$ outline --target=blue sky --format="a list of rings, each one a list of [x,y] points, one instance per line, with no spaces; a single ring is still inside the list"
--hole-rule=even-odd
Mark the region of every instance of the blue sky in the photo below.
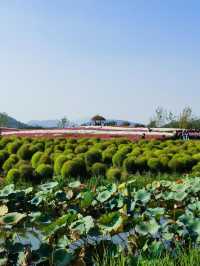
[[[178,113],[185,105],[190,105],[196,115],[200,115],[200,14],[200,1],[168,0],[164,1],[158,0],[60,0],[14,0],[6,0],[0,2],[0,111],[4,111],[20,120],[25,121],[36,119],[50,119],[59,118],[65,115],[70,119],[76,119],[90,116],[98,113],[110,118],[126,119],[147,122],[157,106],[162,106]]]

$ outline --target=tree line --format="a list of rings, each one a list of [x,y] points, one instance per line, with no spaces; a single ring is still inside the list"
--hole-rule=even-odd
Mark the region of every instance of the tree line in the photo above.
[[[164,127],[168,128],[195,129],[200,129],[200,118],[195,116],[193,113],[192,108],[189,106],[184,107],[182,111],[177,115],[175,115],[172,111],[168,111],[168,110],[160,106],[156,108],[154,115],[150,118],[150,123],[149,121],[148,127]]]

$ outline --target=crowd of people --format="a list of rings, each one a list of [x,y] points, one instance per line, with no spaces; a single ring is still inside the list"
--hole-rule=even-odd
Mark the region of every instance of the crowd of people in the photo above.
[[[188,140],[191,139],[200,139],[200,130],[198,129],[190,129],[186,130],[177,130],[175,134],[175,138],[178,139]]]

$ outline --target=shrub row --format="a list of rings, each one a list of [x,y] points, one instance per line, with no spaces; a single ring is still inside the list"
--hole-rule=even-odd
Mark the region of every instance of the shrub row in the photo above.
[[[186,141],[188,142],[170,140],[164,141],[148,141],[144,140],[133,143],[125,139],[115,139],[109,140],[89,139],[85,138],[81,139],[67,139],[63,138],[57,139],[44,139],[40,138],[36,139],[11,137],[9,138],[0,138],[0,168],[1,174],[7,176],[7,180],[15,180],[19,178],[27,180],[39,182],[42,180],[50,178],[54,175],[59,176],[60,174],[63,178],[72,177],[88,178],[91,176],[106,175],[109,180],[120,179],[124,173],[128,175],[136,173],[137,171],[144,172],[146,171],[157,172],[200,173],[200,141]]]

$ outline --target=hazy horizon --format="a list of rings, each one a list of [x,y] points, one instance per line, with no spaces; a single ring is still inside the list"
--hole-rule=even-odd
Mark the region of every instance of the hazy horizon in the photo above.
[[[82,0],[68,1],[60,0],[8,1],[0,2],[0,34],[1,38],[0,47],[0,93],[0,112],[4,112],[21,121],[58,119],[65,115],[71,120],[89,117],[98,113],[108,118],[121,119],[146,123],[152,115],[158,105],[177,113],[185,106],[191,106],[195,114],[200,114],[200,107],[199,103],[200,95],[200,62],[199,58],[200,36],[199,30],[200,22],[200,1],[158,1],[154,0],[150,3],[142,0],[130,1],[132,0],[122,1],[115,0],[105,1]]]

